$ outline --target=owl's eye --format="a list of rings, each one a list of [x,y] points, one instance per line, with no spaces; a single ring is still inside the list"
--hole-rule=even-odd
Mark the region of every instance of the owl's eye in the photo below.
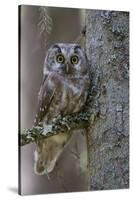
[[[56,61],[59,63],[64,63],[65,59],[63,55],[62,54],[58,54],[56,58]]]
[[[77,55],[75,55],[71,57],[71,63],[73,64],[77,64],[79,61],[79,59]]]

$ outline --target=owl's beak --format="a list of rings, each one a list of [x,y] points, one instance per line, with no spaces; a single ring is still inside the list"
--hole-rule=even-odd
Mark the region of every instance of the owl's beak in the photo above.
[[[66,73],[70,72],[69,71],[69,65],[70,64],[66,63]]]

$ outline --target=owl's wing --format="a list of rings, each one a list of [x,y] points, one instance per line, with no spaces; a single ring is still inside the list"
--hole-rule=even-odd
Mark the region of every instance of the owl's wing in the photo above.
[[[40,121],[41,123],[43,119],[47,112],[52,100],[53,100],[56,88],[56,84],[52,84],[52,86],[50,83],[53,77],[52,75],[46,75],[48,76],[44,76],[40,89],[38,96],[38,102],[36,115],[34,121],[34,126],[40,125],[39,124]]]

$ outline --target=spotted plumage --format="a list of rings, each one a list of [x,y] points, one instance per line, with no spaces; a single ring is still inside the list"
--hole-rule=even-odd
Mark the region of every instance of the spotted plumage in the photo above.
[[[38,96],[38,106],[37,111],[34,122],[34,126],[41,124],[45,129],[50,127],[55,119],[59,117],[59,116],[63,117],[69,114],[75,113],[80,111],[85,103],[87,95],[87,89],[89,84],[89,80],[87,62],[86,57],[84,52],[78,44],[66,44],[54,44],[48,51],[44,63],[43,75],[44,75],[43,79]],[[48,173],[52,171],[59,156],[70,139],[72,134],[70,130],[69,133],[62,133],[40,141],[36,143],[35,159],[35,163],[34,170],[35,168],[35,173],[40,174]]]

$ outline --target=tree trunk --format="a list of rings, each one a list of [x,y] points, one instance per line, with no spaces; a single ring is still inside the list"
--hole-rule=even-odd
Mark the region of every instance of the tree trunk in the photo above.
[[[90,63],[90,71],[92,84],[91,91],[93,97],[93,101],[91,109],[92,113],[90,123],[88,130],[88,158],[89,162],[88,169],[88,190],[98,190],[109,189],[128,188],[129,186],[129,127],[128,123],[129,119],[128,113],[129,109],[129,93],[128,89],[129,85],[128,72],[128,65],[129,56],[128,58],[129,40],[129,13],[127,12],[88,10],[90,11],[86,11],[86,50],[88,59]]]

